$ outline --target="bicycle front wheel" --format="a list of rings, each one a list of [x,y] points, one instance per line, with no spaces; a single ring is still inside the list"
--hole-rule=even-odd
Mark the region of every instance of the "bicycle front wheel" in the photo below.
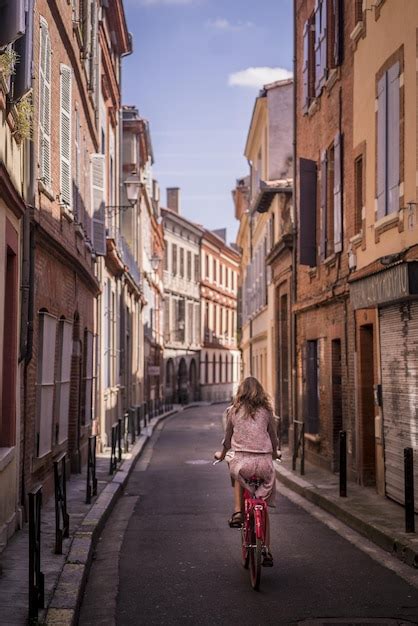
[[[259,590],[261,575],[261,568],[262,546],[262,542],[260,538],[256,538],[255,533],[254,533],[252,538],[250,551],[250,575],[251,585],[254,590]]]

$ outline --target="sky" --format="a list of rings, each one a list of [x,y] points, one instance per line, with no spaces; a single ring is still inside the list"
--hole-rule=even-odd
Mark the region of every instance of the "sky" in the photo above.
[[[123,60],[123,103],[137,106],[141,115],[149,120],[155,161],[153,175],[161,186],[161,205],[166,205],[165,187],[181,187],[181,214],[209,229],[228,227],[228,242],[234,241],[238,225],[234,217],[234,208],[231,193],[237,178],[247,175],[250,169],[243,153],[255,100],[263,84],[291,76],[293,51],[292,0],[124,0],[128,28],[133,36],[133,54]]]

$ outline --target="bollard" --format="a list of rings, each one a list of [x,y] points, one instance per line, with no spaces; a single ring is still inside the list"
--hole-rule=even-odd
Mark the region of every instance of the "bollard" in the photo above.
[[[413,448],[408,447],[404,449],[404,479],[405,501],[405,533],[414,533],[415,531],[414,497],[414,486],[413,463]]]
[[[340,461],[339,484],[339,493],[340,497],[347,497],[347,444],[346,431],[339,431],[340,455]]]

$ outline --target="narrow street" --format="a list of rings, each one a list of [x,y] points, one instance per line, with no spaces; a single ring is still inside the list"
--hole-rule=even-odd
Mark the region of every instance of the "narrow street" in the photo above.
[[[79,622],[83,626],[91,624],[117,624],[121,626],[137,624],[266,624],[329,623],[365,623],[394,624],[418,623],[418,591],[282,495],[278,494],[276,510],[271,511],[272,543],[275,565],[273,569],[263,569],[261,591],[257,593],[251,590],[248,573],[241,567],[239,531],[229,529],[226,521],[231,511],[232,495],[226,465],[211,466],[213,451],[219,447],[222,436],[221,415],[224,405],[213,405],[208,407],[192,408],[170,418],[157,430],[139,461],[125,491],[109,519],[98,546],[86,589]]]

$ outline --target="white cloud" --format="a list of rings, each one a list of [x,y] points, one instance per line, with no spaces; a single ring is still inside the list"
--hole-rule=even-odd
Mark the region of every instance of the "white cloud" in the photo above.
[[[293,75],[291,71],[278,67],[249,67],[249,68],[230,74],[228,80],[228,84],[231,86],[235,86],[255,88],[260,88],[267,84],[280,80],[292,78]]]
[[[221,31],[240,31],[254,26],[253,22],[247,21],[245,22],[239,21],[235,23],[230,22],[227,18],[218,18],[215,20],[208,22],[208,26],[214,29]]]

